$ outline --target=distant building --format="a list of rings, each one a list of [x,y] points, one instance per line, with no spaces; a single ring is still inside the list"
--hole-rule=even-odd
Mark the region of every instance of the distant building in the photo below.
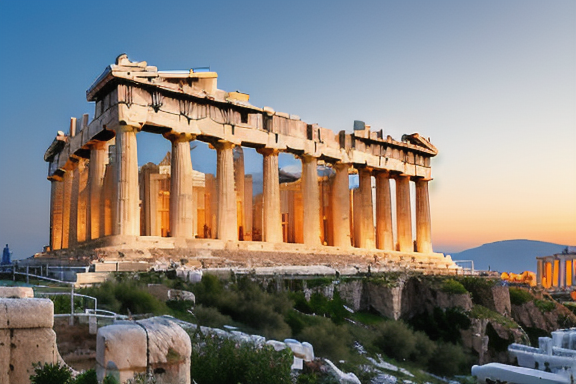
[[[576,289],[576,263],[574,262],[576,258],[576,247],[566,247],[561,253],[548,256],[537,257],[537,279],[538,285],[549,290],[567,290]]]

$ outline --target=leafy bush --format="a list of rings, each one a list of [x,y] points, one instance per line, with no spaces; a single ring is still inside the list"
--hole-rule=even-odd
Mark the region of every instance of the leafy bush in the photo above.
[[[221,328],[225,325],[231,325],[233,322],[232,317],[221,314],[216,308],[210,307],[205,307],[201,305],[197,305],[193,311],[194,314],[199,325],[216,328]]]
[[[140,285],[138,280],[126,281],[120,278],[120,281],[107,281],[98,286],[87,288],[80,290],[81,293],[98,298],[99,307],[118,313],[125,314],[141,314],[146,313],[161,314],[165,314],[169,312],[167,305],[150,294],[144,287]]]
[[[388,321],[377,326],[377,336],[375,341],[375,345],[380,348],[383,353],[390,357],[400,361],[408,360],[413,353],[416,347],[416,339],[412,330],[404,323],[400,321]]]
[[[98,384],[96,372],[94,369],[91,369],[87,371],[78,375],[73,383],[76,384]]]
[[[529,302],[533,300],[534,298],[530,292],[524,289],[514,287],[510,287],[509,290],[511,304],[516,305],[522,305]]]
[[[30,380],[31,384],[72,384],[73,382],[71,370],[65,365],[60,365],[60,362],[55,364],[47,363],[37,363],[33,364],[34,370],[34,374],[30,376]]]
[[[347,327],[334,324],[330,319],[321,317],[309,317],[305,327],[296,336],[299,340],[308,342],[312,344],[316,355],[326,357],[332,360],[340,360],[347,359],[349,354],[349,347],[353,341]]]
[[[233,320],[244,324],[262,334],[267,338],[284,339],[291,335],[290,326],[284,321],[284,317],[292,308],[292,302],[285,293],[270,294],[264,291],[257,284],[246,277],[239,278],[236,283],[231,283],[226,288],[216,276],[204,275],[200,283],[195,285],[193,289],[197,303],[207,307],[214,307],[222,314],[228,316]]]
[[[290,369],[293,359],[292,352],[288,349],[276,352],[272,346],[259,346],[249,343],[239,343],[231,339],[221,339],[213,337],[202,339],[193,338],[191,361],[191,378],[199,384],[226,384],[249,383],[269,383],[288,384],[292,382]]]
[[[448,343],[439,343],[434,353],[431,357],[428,363],[428,370],[432,373],[444,376],[453,376],[457,374],[465,374],[469,373],[469,358],[462,347],[460,345]]]
[[[453,279],[447,279],[442,282],[441,290],[446,293],[453,294],[464,294],[468,293],[468,292],[462,283]]]
[[[80,374],[75,378],[72,377],[72,371],[65,365],[61,365],[60,362],[54,364],[48,363],[40,364],[42,363],[33,364],[34,368],[34,374],[30,376],[31,384],[98,384],[96,370],[92,369]],[[115,384],[111,382],[106,383],[106,379],[104,384]]]

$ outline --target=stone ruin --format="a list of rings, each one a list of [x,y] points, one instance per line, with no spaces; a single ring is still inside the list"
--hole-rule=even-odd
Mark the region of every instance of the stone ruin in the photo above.
[[[426,273],[456,273],[458,269],[451,259],[433,251],[428,184],[432,180],[431,159],[439,153],[430,140],[417,133],[404,135],[399,141],[357,120],[352,133],[339,132],[304,122],[298,116],[251,105],[248,94],[219,90],[216,72],[182,71],[162,71],[144,62],[133,62],[121,54],[87,90],[87,100],[95,103],[94,119],[85,114],[80,121],[72,118],[69,133],[59,132],[45,154],[51,186],[50,223],[50,252],[39,256],[74,260],[84,257],[91,263],[100,260],[153,261],[163,257],[196,257],[203,254],[219,258],[217,268],[333,265],[339,269],[353,265],[386,270],[409,259],[408,269],[420,269]],[[159,165],[138,166],[138,137],[140,132],[154,133],[161,140],[170,140],[172,148],[168,157]],[[206,142],[217,154],[217,175],[203,175],[193,170],[190,149],[194,140]],[[260,196],[253,196],[252,178],[245,174],[242,148],[252,148],[263,156],[263,190]],[[279,170],[278,155],[286,152],[301,160],[302,172],[298,180],[285,184]],[[351,191],[348,180],[351,173],[359,176],[359,188]],[[322,175],[317,174],[320,166],[330,171]],[[201,260],[202,268],[211,260]]]
[[[52,300],[46,299],[33,299],[33,288],[21,288],[1,287],[0,292],[0,384],[25,384],[30,382],[29,377],[34,371],[32,363],[56,363],[62,360],[58,352],[56,344],[56,334],[52,328],[54,316]]]
[[[123,383],[138,373],[152,374],[158,384],[190,384],[190,368],[191,342],[187,333],[175,323],[165,318],[158,317],[139,321],[122,321],[99,329],[97,336],[97,375],[99,380],[103,380],[105,376],[111,375]]]
[[[99,329],[97,336],[97,374],[100,381],[107,375],[115,376],[123,383],[130,379],[137,373],[148,373],[153,375],[158,384],[190,384],[190,365],[191,345],[189,336],[179,325],[169,319],[157,317],[139,321],[123,321]],[[0,384],[28,384],[36,363],[65,364],[58,351],[53,325],[54,313],[52,300],[34,298],[33,288],[7,287],[0,287]]]

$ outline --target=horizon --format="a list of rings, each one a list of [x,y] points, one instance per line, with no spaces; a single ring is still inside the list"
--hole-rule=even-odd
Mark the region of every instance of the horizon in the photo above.
[[[0,244],[8,243],[15,259],[28,258],[48,243],[50,183],[46,179],[47,164],[41,158],[59,129],[67,132],[70,116],[93,115],[93,104],[85,101],[85,90],[120,53],[126,52],[132,61],[146,61],[162,71],[208,66],[219,75],[218,88],[228,91],[239,90],[249,93],[253,105],[298,115],[304,120],[337,131],[352,131],[353,120],[361,120],[396,139],[416,131],[430,139],[440,152],[432,161],[433,180],[430,184],[433,249],[454,253],[498,241],[529,239],[576,247],[576,108],[576,24],[576,2],[568,1],[553,2],[525,1],[465,3],[453,1],[366,2],[352,6],[343,2],[272,4],[256,1],[193,5],[183,1],[168,1],[160,7],[149,1],[100,2],[97,6],[69,1],[52,4],[43,1],[0,1],[0,47],[5,54],[0,62],[0,124],[3,134],[0,150],[1,176]],[[149,161],[159,162],[170,146],[168,141],[139,134],[139,164]],[[207,156],[216,156],[199,150],[193,158],[193,168],[200,171]]]

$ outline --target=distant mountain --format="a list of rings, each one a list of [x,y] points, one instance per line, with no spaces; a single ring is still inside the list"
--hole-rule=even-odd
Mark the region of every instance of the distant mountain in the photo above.
[[[475,269],[478,270],[488,270],[489,268],[494,271],[520,273],[526,270],[536,272],[537,263],[536,256],[546,256],[561,253],[567,246],[553,243],[529,240],[505,240],[482,245],[482,246],[451,254],[453,260],[473,260]]]

